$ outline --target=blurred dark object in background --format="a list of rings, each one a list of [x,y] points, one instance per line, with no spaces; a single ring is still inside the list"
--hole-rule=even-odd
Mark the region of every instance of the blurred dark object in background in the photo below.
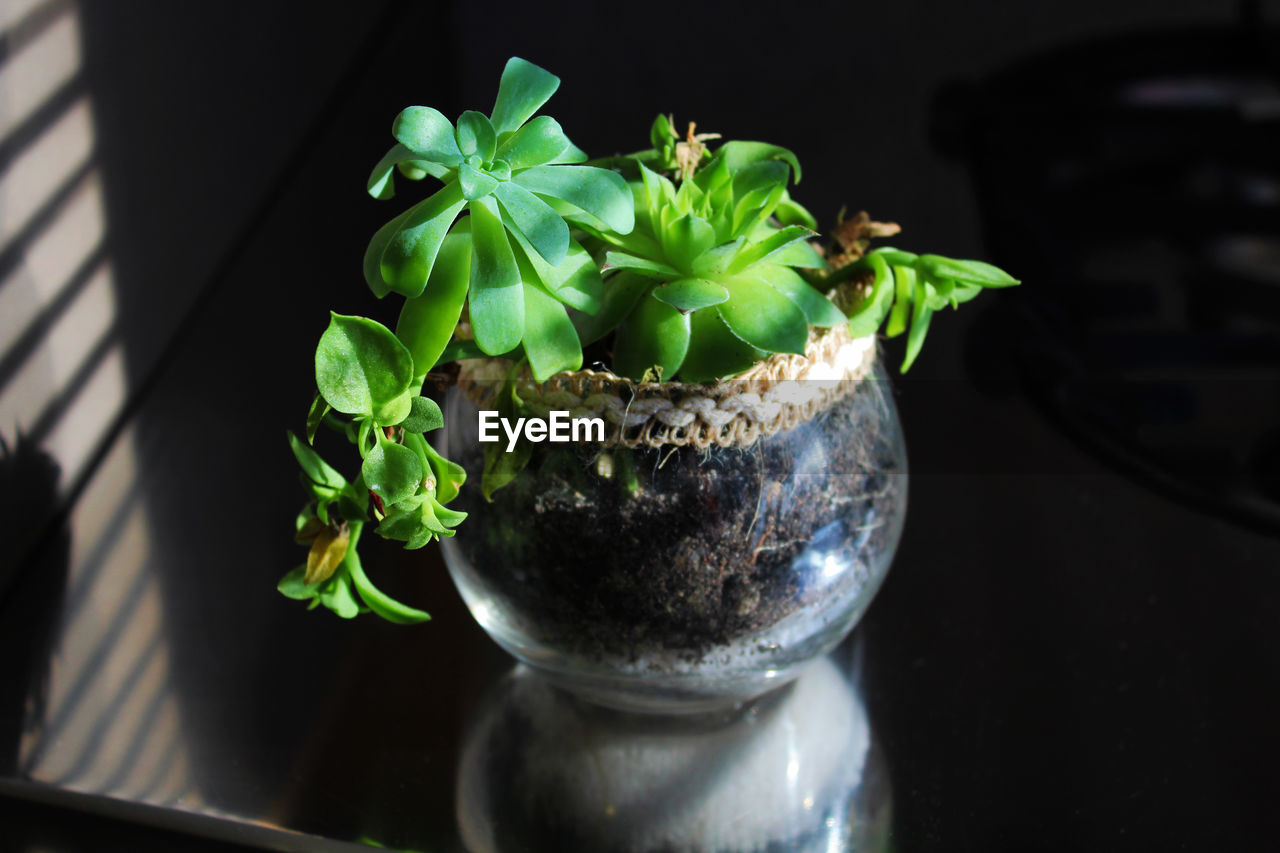
[[[1239,27],[1156,32],[1087,42],[1029,59],[974,85],[952,85],[935,102],[933,133],[937,147],[968,162],[976,187],[983,227],[994,262],[1022,273],[1029,284],[984,319],[994,327],[1021,329],[1008,352],[982,351],[988,336],[975,328],[969,355],[982,359],[1009,358],[1030,395],[1047,416],[1072,436],[1167,495],[1265,531],[1280,532],[1280,30],[1259,25],[1256,4],[1244,4]]]

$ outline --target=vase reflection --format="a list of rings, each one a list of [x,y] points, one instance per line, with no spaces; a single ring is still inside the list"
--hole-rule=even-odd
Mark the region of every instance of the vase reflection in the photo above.
[[[669,851],[879,851],[887,848],[891,795],[883,760],[873,741],[865,709],[851,681],[830,656],[816,662],[793,685],[736,714],[681,718],[633,715],[588,705],[553,687],[527,667],[520,666],[494,686],[478,710],[462,751],[458,772],[458,821],[467,850],[478,852],[518,850]]]

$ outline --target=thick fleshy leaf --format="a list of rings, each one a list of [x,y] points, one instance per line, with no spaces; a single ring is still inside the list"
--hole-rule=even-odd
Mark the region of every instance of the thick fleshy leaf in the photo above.
[[[801,179],[801,168],[797,158],[790,150],[767,143],[748,141],[729,141],[720,146],[716,154],[724,157],[730,169],[736,172],[753,163],[773,161],[782,161],[790,166],[794,175],[794,182],[798,184]]]
[[[422,483],[424,472],[418,455],[408,448],[388,441],[380,441],[365,457],[361,471],[362,477],[367,488],[379,496],[385,507],[414,495]]]
[[[517,57],[511,57],[504,68],[495,105],[491,114],[492,124],[498,133],[514,131],[527,121],[556,91],[560,82],[559,78],[538,66]]]
[[[903,266],[892,266],[895,291],[893,308],[891,310],[885,330],[886,337],[895,337],[906,331],[911,308],[911,298],[915,290],[916,278],[915,268]]]
[[[641,179],[633,194],[640,203],[639,206],[645,211],[649,228],[655,232],[661,229],[659,213],[667,205],[673,202],[676,194],[675,188],[671,181],[641,163],[639,167]]]
[[[987,287],[1006,287],[1016,285],[1021,282],[999,268],[983,262],[974,260],[957,260],[935,255],[924,254],[919,256],[917,263],[919,268],[935,278],[948,278],[963,282],[977,284]]]
[[[618,328],[614,347],[613,370],[621,375],[636,379],[642,378],[647,370],[657,368],[662,379],[674,376],[683,362],[688,351],[690,336],[690,316],[654,298],[642,298]]]
[[[550,206],[524,187],[512,182],[503,182],[497,185],[494,194],[518,231],[547,263],[553,267],[562,262],[568,249],[570,235],[568,227],[563,220]]]
[[[808,324],[804,314],[798,306],[771,286],[747,274],[728,279],[724,282],[731,292],[730,300],[715,307],[732,332],[752,346],[771,352],[804,353],[808,338]]]
[[[431,271],[424,293],[416,298],[407,299],[402,307],[396,329],[396,335],[409,350],[413,358],[416,376],[423,376],[435,365],[451,338],[459,319],[469,286],[472,251],[469,221],[459,222],[444,241]]]
[[[541,381],[561,371],[580,369],[582,362],[582,353],[579,339],[563,305],[534,284],[525,283],[524,288],[525,324],[523,344],[535,380]]]
[[[583,345],[591,344],[613,330],[626,314],[631,311],[636,302],[653,284],[648,278],[629,272],[621,272],[611,277],[605,282],[599,310],[593,314],[574,313],[572,319]]]
[[[700,255],[716,244],[716,236],[714,228],[705,220],[692,214],[685,214],[674,221],[661,235],[665,254],[671,265],[687,273],[691,271],[694,260]],[[684,186],[693,186],[688,181]]]
[[[477,154],[482,162],[487,163],[494,159],[496,148],[496,132],[489,119],[481,113],[469,109],[461,114],[457,122],[456,138],[459,150],[464,158]]]
[[[353,618],[359,614],[359,607],[352,593],[349,577],[344,573],[337,573],[325,583],[319,585],[320,591],[318,598],[323,605],[342,618],[347,619]]]
[[[598,310],[603,292],[603,284],[601,274],[593,258],[578,242],[570,240],[569,247],[561,263],[553,267],[544,260],[517,229],[504,212],[503,221],[508,227],[508,236],[515,241],[515,252],[522,280],[526,283],[538,282],[558,301],[584,312],[593,313]]]
[[[497,151],[497,156],[509,163],[511,170],[516,171],[549,163],[559,157],[573,146],[556,120],[548,116],[538,116],[526,124],[504,141]]]
[[[906,373],[920,352],[932,315],[932,311],[927,305],[927,295],[925,291],[925,284],[922,278],[918,278],[915,284],[915,289],[911,322],[911,326],[907,336],[906,348],[903,362],[900,368],[901,372]]]
[[[512,180],[534,193],[560,199],[594,216],[613,230],[624,235],[634,228],[634,207],[632,194],[625,181],[618,173],[597,167],[573,165],[535,166],[514,176]]]
[[[307,443],[313,445],[316,432],[327,414],[331,411],[331,406],[317,393],[309,409],[306,421],[306,433]]]
[[[681,273],[673,267],[660,262],[622,252],[612,251],[606,253],[604,270],[613,269],[625,270],[654,279],[663,280],[671,280],[683,277]]]
[[[443,428],[443,416],[438,404],[429,398],[417,396],[412,399],[411,412],[400,425],[406,432],[418,434],[437,429]]]
[[[872,253],[865,257],[874,274],[871,293],[851,313],[849,323],[850,334],[855,338],[875,334],[880,328],[892,307],[895,290],[895,280],[891,269],[884,259],[876,253]]]
[[[709,382],[717,379],[730,377],[747,369],[767,354],[751,346],[732,333],[720,318],[715,307],[698,311],[690,315],[691,331],[689,348],[679,373],[680,378],[687,382]]]
[[[695,277],[703,277],[717,279],[726,273],[737,254],[746,243],[746,236],[740,236],[735,239],[714,247],[704,252],[693,261],[692,270]]]
[[[825,328],[835,326],[846,321],[846,316],[828,298],[813,287],[798,274],[788,268],[771,264],[766,264],[755,267],[743,275],[752,274],[776,289],[800,308],[810,326]]]
[[[781,185],[784,193],[789,173],[786,164],[779,162],[761,162],[751,164],[736,172],[733,181],[734,197],[739,205],[749,194],[763,191],[761,198]]]
[[[571,143],[560,154],[553,159],[547,162],[546,165],[574,164],[580,164],[588,162],[591,158],[581,149]]]
[[[398,234],[407,220],[414,212],[414,208],[410,208],[382,226],[375,233],[366,249],[363,261],[363,271],[366,282],[374,294],[381,299],[392,291],[383,278],[381,268],[382,255],[392,238]]]
[[[465,203],[459,184],[451,183],[411,209],[409,215],[401,222],[399,231],[391,236],[381,254],[379,268],[382,280],[390,290],[408,297],[416,297],[422,293],[442,242]]]
[[[445,458],[428,442],[423,439],[423,449],[437,482],[436,489],[436,496],[438,503],[447,503],[455,498],[459,493],[460,488],[466,479],[466,472],[461,466]]]
[[[433,108],[422,106],[412,106],[402,111],[393,122],[392,134],[397,141],[422,159],[439,163],[448,166],[454,166],[461,162],[463,157],[457,145],[453,126],[443,114]]]
[[[331,322],[321,337],[315,357],[317,387],[326,400],[336,411],[356,415],[371,415],[377,407],[390,403],[405,392],[413,378],[413,359],[407,348],[384,326],[368,318],[331,313]]]
[[[524,298],[519,270],[505,230],[492,199],[483,199],[469,204],[473,245],[469,301],[469,314],[477,344],[489,355],[500,355],[515,348],[522,339],[525,320]]]
[[[305,564],[297,567],[285,575],[279,582],[277,588],[283,595],[295,600],[310,600],[319,594],[319,585],[309,585],[305,581],[307,567]]]
[[[446,174],[448,169],[443,165],[419,159],[417,155],[398,142],[375,166],[367,182],[367,192],[375,198],[384,200],[394,197],[394,183],[391,177],[397,166],[404,166],[421,172],[420,177],[430,174],[439,178]]]
[[[347,481],[341,474],[326,463],[315,451],[300,440],[293,432],[289,430],[287,434],[290,446],[304,474],[311,482],[336,491],[342,489],[347,485]]]
[[[785,191],[775,211],[774,215],[782,225],[800,225],[816,231],[818,226],[815,218],[807,209],[792,199]]]
[[[362,601],[368,606],[370,610],[386,620],[398,624],[416,624],[430,619],[429,614],[403,604],[384,594],[373,585],[365,574],[358,558],[353,552],[347,562],[348,570],[353,584]]]
[[[489,195],[499,184],[498,180],[482,171],[474,168],[465,162],[458,167],[458,182],[464,199],[471,201]]]
[[[729,268],[730,272],[739,272],[754,264],[767,260],[776,253],[797,242],[807,240],[816,235],[808,229],[800,226],[789,226],[773,233],[767,237],[748,246],[738,253]]]
[[[710,307],[727,301],[730,297],[729,291],[723,286],[712,281],[695,278],[681,278],[666,284],[659,285],[653,289],[652,296],[657,300],[666,304],[679,312],[684,313]]]
[[[793,267],[825,270],[829,268],[829,264],[813,245],[810,241],[804,240],[793,243],[770,256],[769,261],[776,264]]]

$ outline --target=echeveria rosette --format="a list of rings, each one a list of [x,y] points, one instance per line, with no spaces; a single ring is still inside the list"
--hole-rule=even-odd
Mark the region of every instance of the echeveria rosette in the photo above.
[[[727,142],[689,179],[677,186],[646,164],[661,165],[664,154],[656,150],[633,156],[634,178],[631,182],[637,226],[628,234],[611,233],[579,222],[608,248],[604,266],[611,271],[599,313],[573,317],[585,345],[615,329],[613,370],[632,379],[656,373],[662,378],[698,382],[732,376],[775,352],[804,353],[810,327],[827,328],[845,321],[845,316],[797,272],[797,268],[823,269],[826,263],[808,241],[814,237],[812,217],[787,197],[787,185],[793,174],[798,182],[801,170],[794,155],[784,148],[759,142]]]
[[[603,288],[597,265],[572,235],[567,218],[577,215],[612,232],[626,234],[633,226],[632,197],[622,176],[608,169],[582,164],[587,157],[570,142],[555,119],[534,115],[558,88],[559,79],[534,64],[512,57],[504,71],[491,115],[466,111],[453,123],[431,107],[414,106],[402,111],[392,126],[397,143],[377,165],[369,181],[369,192],[380,199],[393,196],[393,168],[414,179],[431,175],[445,186],[389,222],[375,234],[366,253],[364,268],[367,283],[379,297],[395,291],[407,298],[399,330],[422,374],[443,354],[465,301],[476,346],[486,355],[501,355],[522,349],[537,379],[581,367],[581,348],[564,306],[591,313],[599,309]],[[427,315],[444,318],[440,323],[425,321]]]

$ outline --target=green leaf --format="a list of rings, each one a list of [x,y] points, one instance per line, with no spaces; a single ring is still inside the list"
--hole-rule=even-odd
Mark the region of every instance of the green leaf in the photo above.
[[[764,261],[789,246],[801,241],[805,241],[815,236],[813,232],[801,226],[788,226],[759,241],[752,244],[740,251],[729,267],[730,273],[739,272],[754,264]]]
[[[737,254],[745,244],[746,236],[740,236],[733,240],[714,247],[702,253],[692,264],[693,277],[704,277],[717,279],[726,273]]]
[[[295,600],[309,600],[316,597],[319,593],[319,584],[313,584],[309,585],[305,583],[306,565],[302,564],[289,572],[279,581],[277,588],[283,595]]]
[[[499,185],[499,181],[493,177],[465,163],[458,167],[458,184],[461,189],[463,198],[470,201],[487,196]]]
[[[531,442],[520,440],[509,453],[506,442],[491,442],[484,445],[484,462],[481,481],[481,490],[486,501],[492,501],[492,494],[509,483],[525,469],[532,454]],[[515,384],[512,378],[518,368],[513,368],[511,375],[505,380],[503,389],[496,396],[494,404],[500,417],[511,421],[523,415],[526,411],[515,391]]]
[[[504,228],[492,199],[484,199],[470,204],[473,247],[469,301],[470,317],[476,342],[488,355],[499,355],[515,348],[522,340],[525,322],[525,310],[519,270]]]
[[[430,443],[423,439],[422,445],[430,467],[437,481],[436,492],[436,500],[443,504],[453,500],[459,493],[460,488],[466,479],[466,472],[461,466],[442,456]]]
[[[469,110],[462,113],[457,122],[456,136],[459,150],[464,158],[477,154],[483,163],[487,163],[494,159],[496,148],[496,132],[489,119],[480,112]]]
[[[823,328],[836,326],[846,321],[845,315],[824,295],[809,284],[798,274],[789,268],[769,264],[757,266],[752,272],[773,287],[798,306],[804,314],[808,325]]]
[[[692,214],[686,214],[676,219],[669,228],[664,229],[661,235],[665,256],[672,266],[687,272],[692,270],[694,260],[717,243],[714,228],[705,220]],[[692,182],[687,182],[682,186],[693,186]]]
[[[611,277],[605,282],[599,310],[593,315],[574,313],[572,319],[583,345],[588,345],[603,337],[615,328],[625,315],[631,311],[636,302],[652,284],[647,278],[630,272],[621,272]]]
[[[562,200],[582,210],[606,224],[609,228],[622,234],[629,233],[634,226],[634,208],[633,197],[624,179],[616,172],[591,166],[571,165],[545,165],[533,167],[513,176],[512,180],[532,192]]]
[[[474,340],[468,339],[459,339],[452,341],[447,345],[434,366],[438,367],[456,361],[464,359],[488,357],[488,354],[484,352]],[[518,353],[514,349],[498,357],[510,358],[516,357]]]
[[[331,406],[318,393],[314,398],[308,412],[306,423],[306,435],[308,444],[313,445],[315,435],[326,414],[331,410]]]
[[[512,182],[499,183],[494,193],[512,222],[523,237],[551,267],[555,267],[563,261],[569,246],[570,232],[563,219],[550,206],[524,187]]]
[[[582,352],[578,336],[567,314],[564,306],[535,285],[526,283],[524,287],[525,314],[525,328],[523,344],[535,380],[542,381],[558,372],[579,369],[582,363]]]
[[[393,123],[392,134],[399,143],[422,159],[453,167],[461,162],[463,158],[457,146],[453,126],[443,114],[433,108],[422,106],[411,106],[400,113]]]
[[[668,280],[683,278],[682,274],[672,266],[660,262],[618,251],[608,251],[605,258],[604,270],[615,269],[624,270],[653,279]]]
[[[497,151],[497,156],[508,162],[513,172],[548,163],[557,158],[573,146],[556,120],[548,116],[538,116],[526,124],[504,141]]]
[[[359,612],[359,607],[352,593],[349,575],[344,572],[337,572],[329,580],[322,584],[319,599],[326,607],[342,618],[347,619],[354,618]]]
[[[687,382],[707,382],[732,376],[745,370],[764,357],[765,353],[749,345],[731,332],[713,308],[693,312],[690,316],[690,342],[688,351],[679,372],[680,378]]]
[[[429,614],[403,604],[384,594],[373,585],[364,572],[354,547],[358,531],[353,530],[351,545],[346,563],[349,575],[362,601],[368,606],[370,610],[388,621],[398,624],[415,624],[430,619]]]
[[[410,413],[400,425],[407,433],[418,434],[443,427],[443,415],[437,403],[430,399],[422,396],[415,396],[412,401]]]
[[[419,178],[429,173],[438,178],[447,174],[448,168],[442,165],[419,159],[417,154],[397,142],[375,166],[367,182],[367,192],[375,198],[384,200],[394,197],[394,184],[392,177],[397,166],[404,166],[411,168],[408,164],[418,164],[422,173]]]
[[[402,422],[410,414],[413,394],[410,390],[406,389],[403,393],[392,400],[376,406],[373,413],[373,423],[378,426],[394,426]]]
[[[809,211],[790,197],[789,193],[784,192],[775,211],[774,215],[782,225],[801,225],[812,230],[817,231],[817,221]]]
[[[655,299],[683,313],[713,306],[727,301],[730,297],[729,291],[721,285],[705,279],[691,278],[681,278],[670,283],[655,287],[651,293]],[[674,371],[665,374],[671,376]]]
[[[766,161],[747,165],[735,173],[733,184],[733,195],[739,207],[750,195],[762,199],[780,187],[779,200],[785,194],[789,171],[787,165],[781,162]]]
[[[1002,270],[990,264],[974,260],[957,260],[935,255],[919,255],[917,266],[933,278],[948,278],[963,282],[977,284],[987,287],[1006,287],[1016,285],[1021,282]]]
[[[376,530],[379,535],[389,539],[405,542],[406,550],[416,550],[435,540],[439,535],[452,536],[454,532],[447,529],[436,518],[428,495],[423,494],[400,502],[389,508],[389,512]]]
[[[408,297],[416,297],[422,293],[440,247],[452,224],[466,202],[459,184],[451,182],[432,196],[410,209],[409,214],[400,224],[399,230],[386,241],[379,263],[381,279],[389,289]]]
[[[773,161],[782,161],[790,166],[794,175],[794,181],[797,185],[801,180],[801,168],[797,158],[790,150],[778,146],[760,142],[744,141],[729,141],[720,146],[716,153],[724,157],[730,169],[736,172],[753,163]]]
[[[690,316],[655,298],[642,298],[634,309],[624,320],[618,329],[614,347],[613,369],[621,375],[639,380],[649,368],[658,368],[663,377],[675,376],[688,352],[690,337]]]
[[[376,296],[380,299],[392,291],[383,277],[381,267],[381,261],[383,253],[393,237],[399,233],[403,225],[414,212],[414,208],[410,208],[380,227],[371,239],[363,258],[363,270],[365,281]]]
[[[799,307],[773,287],[753,276],[745,274],[724,281],[731,295],[729,300],[715,307],[721,318],[734,334],[753,346],[766,351],[803,354],[808,340],[808,324],[804,314]]]
[[[911,297],[914,291],[916,280],[916,273],[913,267],[892,266],[895,291],[894,301],[885,330],[886,337],[895,337],[906,331],[911,307]]]
[[[508,60],[503,72],[495,105],[491,114],[493,126],[498,133],[514,131],[530,118],[556,91],[560,82],[558,77],[531,63],[517,57],[513,57]]]
[[[933,313],[927,306],[927,295],[925,291],[925,283],[921,278],[915,282],[915,291],[910,331],[908,332],[905,355],[900,371],[904,373],[910,368],[920,351]]]
[[[568,147],[557,156],[544,165],[576,164],[581,164],[585,163],[590,159],[586,153],[571,142]]]
[[[368,318],[331,313],[331,320],[318,345],[315,358],[317,385],[322,396],[336,411],[356,415],[372,415],[376,407],[389,403],[405,392],[413,378],[413,360],[407,348],[384,326]]]
[[[870,295],[850,314],[849,333],[856,338],[874,334],[878,331],[892,307],[895,290],[895,280],[889,265],[874,252],[865,257],[875,274]]]
[[[411,496],[416,493],[424,477],[421,462],[417,454],[402,445],[382,440],[367,455],[362,466],[361,474],[367,488],[378,495],[386,507]]]
[[[401,310],[395,332],[411,353],[417,376],[423,376],[436,364],[448,343],[458,323],[469,286],[472,252],[469,222],[459,222],[442,244],[422,295],[406,300]]]

